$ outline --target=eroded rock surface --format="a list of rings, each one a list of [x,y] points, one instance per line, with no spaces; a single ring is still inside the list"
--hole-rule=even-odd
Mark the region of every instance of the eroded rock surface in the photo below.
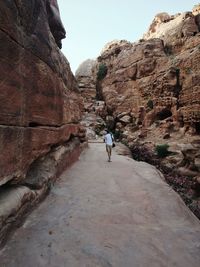
[[[74,156],[70,157],[74,150],[77,158],[80,151],[80,143],[84,141],[84,130],[79,123],[83,106],[76,81],[71,71],[67,60],[60,51],[61,41],[65,36],[65,30],[60,19],[57,1],[53,0],[35,0],[11,1],[5,0],[0,3],[0,40],[1,44],[0,53],[0,148],[0,186],[14,184],[17,186],[34,184],[27,176],[36,164],[35,163],[53,155],[57,149],[62,151],[64,149],[70,153],[59,153],[60,156],[56,158],[55,169],[59,169],[59,172],[53,169],[48,178],[53,180],[68,164],[73,161]],[[43,191],[48,190],[48,180],[44,186]],[[40,175],[31,179],[40,179]],[[76,146],[73,145],[76,139]]]
[[[30,163],[35,159],[49,151],[52,145],[69,140],[70,136],[78,134],[78,125],[71,126],[68,124],[78,123],[81,113],[81,100],[78,95],[76,82],[67,61],[58,48],[50,29],[47,9],[46,5],[56,4],[56,1],[38,1],[15,1],[11,3],[10,1],[5,1],[0,5],[1,19],[1,51],[0,63],[1,86],[0,97],[1,105],[0,109],[1,141],[1,169],[0,182],[24,176]]]
[[[165,13],[161,13],[156,16],[148,32],[139,42],[133,43],[126,41],[114,41],[107,44],[102,51],[101,55],[97,58],[96,70],[93,69],[93,75],[97,77],[99,66],[104,65],[107,69],[106,75],[100,80],[96,80],[97,89],[99,90],[105,103],[105,112],[102,112],[105,120],[107,115],[113,117],[112,129],[122,132],[129,140],[134,140],[138,137],[147,137],[149,132],[155,132],[157,137],[168,139],[175,133],[179,133],[183,136],[188,134],[193,139],[192,135],[196,135],[194,139],[199,137],[200,129],[200,100],[199,96],[200,90],[199,84],[200,70],[199,66],[200,56],[200,35],[198,27],[197,19],[199,15],[199,9],[197,5],[192,12],[188,12],[171,16]],[[187,33],[182,34],[183,30]]]
[[[92,72],[96,81],[97,98],[99,96],[104,103],[104,107],[100,114],[106,123],[106,127],[110,128],[116,134],[114,135],[129,146],[137,144],[145,146],[156,156],[155,149],[157,145],[168,144],[171,154],[165,161],[166,166],[173,170],[177,170],[181,174],[187,174],[187,177],[193,177],[197,182],[200,171],[199,165],[200,135],[200,40],[199,24],[200,8],[197,4],[191,12],[186,12],[172,16],[166,13],[161,13],[157,14],[148,31],[138,42],[132,43],[124,40],[111,42],[106,45],[97,59],[97,63]],[[104,67],[105,71],[99,79],[98,72]],[[191,142],[192,152],[184,148]],[[199,194],[194,193],[195,198],[199,199]],[[200,211],[200,200],[198,205]],[[90,109],[94,108],[93,104]]]

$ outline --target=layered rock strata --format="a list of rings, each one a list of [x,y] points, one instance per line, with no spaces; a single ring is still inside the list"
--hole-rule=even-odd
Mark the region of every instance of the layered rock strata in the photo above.
[[[0,52],[0,138],[0,222],[1,228],[0,237],[5,235],[10,225],[10,216],[15,221],[26,207],[30,206],[43,196],[57,176],[71,163],[79,156],[81,145],[85,139],[85,131],[79,124],[83,105],[76,81],[71,71],[67,60],[60,51],[61,41],[65,36],[65,30],[60,19],[58,6],[56,0],[10,1],[1,1],[0,8],[0,41],[1,45]],[[45,169],[41,174],[41,168]]]

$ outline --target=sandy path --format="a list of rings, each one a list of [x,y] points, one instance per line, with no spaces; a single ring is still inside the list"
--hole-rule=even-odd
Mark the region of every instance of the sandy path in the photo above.
[[[89,149],[82,153],[80,160],[64,173],[44,202],[29,216],[23,226],[19,228],[0,253],[0,267],[8,267],[93,267],[173,267],[200,267],[200,223],[184,204],[177,194],[161,179],[159,174],[154,167],[142,162],[137,162],[127,157],[121,156],[114,153],[111,164],[106,161],[105,149],[104,144],[90,144]]]

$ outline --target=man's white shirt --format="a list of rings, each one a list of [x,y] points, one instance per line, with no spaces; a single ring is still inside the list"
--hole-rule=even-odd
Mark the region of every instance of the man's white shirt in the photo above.
[[[112,136],[110,133],[107,133],[105,136],[105,143],[108,145],[112,146],[113,143]]]

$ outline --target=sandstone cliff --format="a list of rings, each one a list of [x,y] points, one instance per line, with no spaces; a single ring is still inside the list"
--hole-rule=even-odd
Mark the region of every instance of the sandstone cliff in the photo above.
[[[200,102],[199,95],[200,91],[199,80],[200,72],[199,63],[200,57],[199,6],[196,6],[192,12],[188,12],[171,16],[166,13],[161,13],[156,16],[149,30],[139,42],[133,43],[124,40],[111,42],[105,46],[97,60],[97,65],[92,69],[93,76],[91,80],[95,80],[98,75],[99,66],[105,66],[107,70],[104,78],[97,79],[92,86],[96,86],[96,90],[100,90],[106,105],[107,114],[113,116],[115,128],[120,129],[124,132],[127,126],[129,130],[129,137],[134,132],[140,128],[146,128],[152,126],[156,120],[162,129],[161,134],[168,133],[168,128],[170,127],[177,131],[181,129],[188,132],[199,135],[200,131]],[[122,123],[122,115],[127,116],[126,119],[128,126]],[[166,118],[170,118],[171,124],[167,126],[168,122]],[[81,80],[80,75],[77,79]]]
[[[82,102],[76,81],[71,71],[67,60],[60,51],[61,41],[65,36],[65,30],[60,19],[58,6],[56,0],[36,0],[10,1],[6,0],[0,2],[0,81],[1,85],[0,90],[0,176],[0,241],[8,229],[8,222],[15,221],[17,217],[44,194],[58,175],[72,162],[77,158],[80,151],[80,142],[84,141],[84,132],[79,123],[81,112]]]
[[[96,97],[96,89],[95,84],[96,80],[94,76],[92,71],[95,65],[96,65],[96,61],[94,60],[89,59],[81,63],[76,72],[75,75],[81,94],[83,97],[83,99],[85,102],[86,103],[91,100],[91,101],[95,99]]]
[[[93,74],[96,79],[95,83],[97,94],[105,104],[101,115],[109,128],[115,132],[117,138],[123,141],[130,146],[137,144],[141,144],[146,146],[153,151],[156,146],[160,144],[168,144],[175,155],[171,155],[166,162],[166,165],[172,169],[177,168],[179,173],[190,176],[200,177],[200,154],[199,156],[200,129],[200,31],[199,23],[200,19],[200,5],[196,5],[192,12],[187,12],[172,16],[166,13],[161,13],[156,16],[151,25],[147,33],[137,42],[133,43],[123,40],[111,42],[105,46],[97,60],[97,64],[93,69]]]

